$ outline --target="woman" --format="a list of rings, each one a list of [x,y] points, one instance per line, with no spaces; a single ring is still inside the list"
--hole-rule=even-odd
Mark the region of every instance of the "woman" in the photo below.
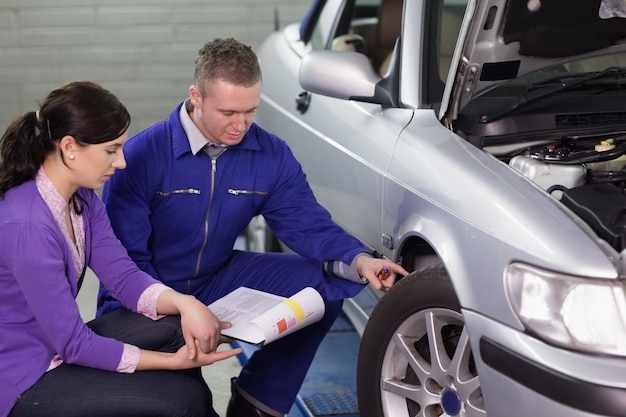
[[[112,232],[104,207],[94,190],[99,188],[119,169],[126,168],[122,148],[131,118],[126,109],[113,94],[92,82],[72,82],[52,91],[37,111],[24,114],[9,126],[0,143],[0,417],[51,415],[76,416],[214,416],[210,393],[197,368],[240,353],[240,349],[216,353],[220,329],[230,325],[218,320],[207,307],[192,297],[175,292],[138,269]],[[112,330],[99,326],[97,320],[86,325],[81,319],[75,300],[87,267],[91,268],[99,279],[126,307]],[[102,335],[113,334],[127,343]],[[157,319],[160,326],[150,326]]]

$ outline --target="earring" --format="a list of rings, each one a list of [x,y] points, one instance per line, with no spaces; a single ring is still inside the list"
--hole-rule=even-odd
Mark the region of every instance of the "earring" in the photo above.
[[[73,155],[69,155],[69,159],[72,160],[76,159],[75,158],[75,156]]]

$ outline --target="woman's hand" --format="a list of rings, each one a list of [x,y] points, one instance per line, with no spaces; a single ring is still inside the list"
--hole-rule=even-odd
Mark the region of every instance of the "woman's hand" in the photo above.
[[[396,273],[405,276],[409,274],[403,267],[387,259],[381,258],[375,258],[365,255],[358,255],[356,262],[356,268],[360,276],[368,280],[371,285],[377,290],[388,291],[393,285],[396,279]]]
[[[221,335],[220,334],[222,329],[231,327],[230,323],[219,320],[208,307],[193,296],[179,293],[173,290],[167,290],[160,295],[157,301],[157,312],[160,314],[179,314],[181,317],[181,325],[188,355],[190,359],[194,359],[199,352],[207,354],[211,352],[215,352],[220,342]]]
[[[211,352],[215,352],[218,346],[221,342],[221,330],[232,326],[229,322],[224,322],[219,320],[208,307],[193,297],[189,295],[179,306],[183,336],[185,340],[189,359],[194,359],[198,353],[207,354]]]

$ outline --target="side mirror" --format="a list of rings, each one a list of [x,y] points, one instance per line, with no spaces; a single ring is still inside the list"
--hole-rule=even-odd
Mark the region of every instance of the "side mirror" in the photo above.
[[[394,105],[391,99],[387,98],[388,94],[382,91],[383,87],[383,78],[375,72],[367,57],[361,53],[342,51],[326,51],[311,51],[304,56],[301,63],[299,74],[299,83],[306,91],[340,99],[360,101],[380,104],[387,107]]]

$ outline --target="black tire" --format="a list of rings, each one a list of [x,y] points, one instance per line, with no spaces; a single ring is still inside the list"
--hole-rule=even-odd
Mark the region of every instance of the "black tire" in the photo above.
[[[458,300],[444,266],[438,265],[411,274],[397,283],[377,304],[365,328],[360,348],[357,367],[357,388],[360,417],[432,417],[446,415],[470,417],[486,415],[481,389]],[[432,361],[430,356],[436,352],[441,360]]]

